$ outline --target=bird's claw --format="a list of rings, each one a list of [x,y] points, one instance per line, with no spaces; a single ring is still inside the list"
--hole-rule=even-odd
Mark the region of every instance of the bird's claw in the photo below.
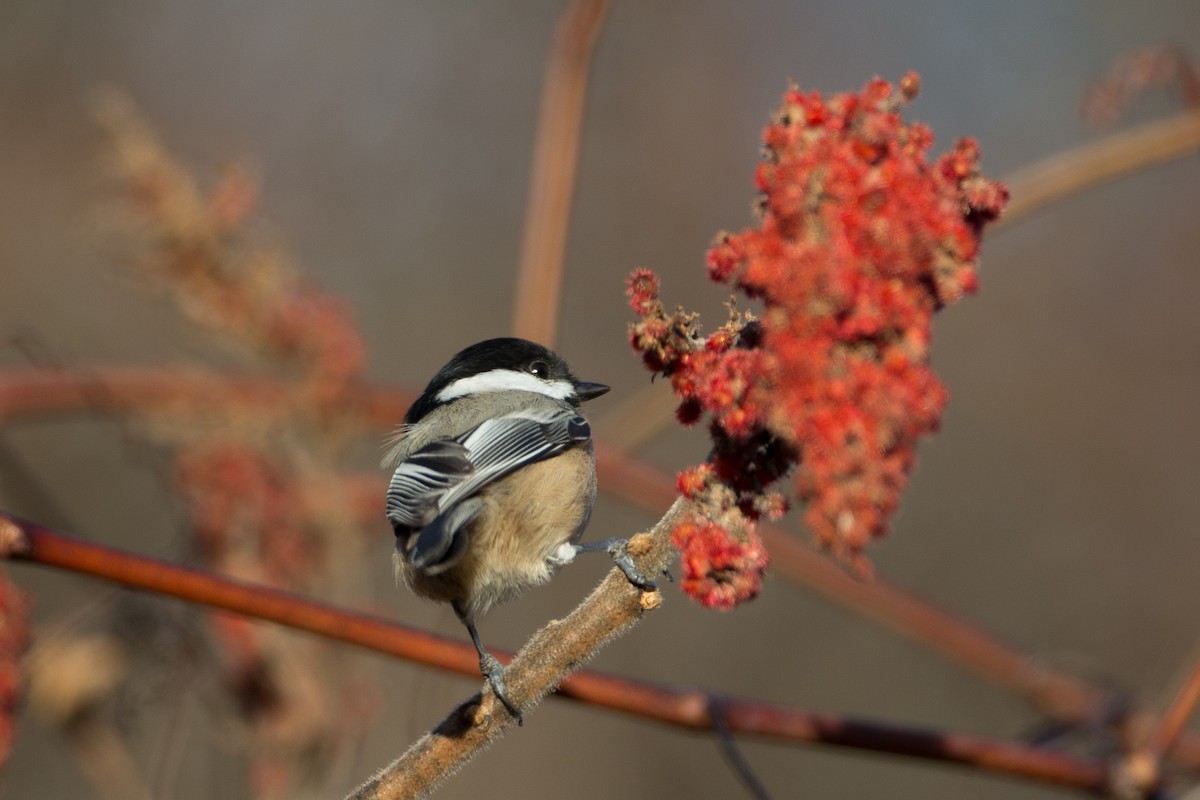
[[[519,727],[523,725],[523,714],[509,698],[503,676],[504,667],[497,659],[489,654],[480,656],[480,669],[494,695],[515,719]]]
[[[628,539],[618,539],[610,543],[606,549],[611,556],[615,564],[623,573],[629,582],[643,591],[651,592],[657,590],[657,584],[648,578],[639,570],[628,552]]]

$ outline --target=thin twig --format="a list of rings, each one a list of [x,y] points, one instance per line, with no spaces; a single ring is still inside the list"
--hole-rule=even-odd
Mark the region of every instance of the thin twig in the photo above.
[[[771,796],[737,745],[728,724],[728,708],[723,697],[710,693],[708,700],[711,722],[719,750],[742,782],[750,795],[758,800],[770,800]]]
[[[1003,215],[993,227],[991,233],[1013,225],[1046,206],[1093,186],[1152,165],[1164,162],[1200,150],[1200,111],[1188,111],[1169,118],[1128,129],[1080,147],[1061,152],[1029,165],[1008,176],[1004,181],[1009,188],[1011,199]]]
[[[0,553],[10,558],[64,568],[129,586],[260,618],[354,645],[477,678],[477,655],[470,644],[261,586],[257,586],[73,539],[0,511]],[[746,698],[722,698],[724,717],[730,732],[781,742],[821,743],[966,765],[987,771],[1101,792],[1107,780],[1104,766],[1022,744],[946,732],[936,732],[820,714]],[[582,670],[565,679],[557,694],[585,703],[695,731],[712,731],[711,692],[703,689],[683,689]],[[553,670],[554,665],[529,665],[519,657],[513,663],[509,689],[518,701],[528,701],[540,687],[540,670]],[[573,629],[571,619],[545,628],[536,636],[556,642]],[[632,591],[618,573],[605,578],[619,589]],[[483,708],[476,699],[466,705]]]
[[[574,188],[587,86],[594,46],[603,24],[608,4],[607,0],[573,0],[560,17],[545,72],[534,152],[530,191],[525,218],[521,259],[517,279],[513,328],[516,335],[552,346],[556,335],[566,245]]]

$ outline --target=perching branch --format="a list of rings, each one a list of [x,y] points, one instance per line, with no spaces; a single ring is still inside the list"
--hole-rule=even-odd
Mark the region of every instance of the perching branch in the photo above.
[[[509,695],[519,708],[528,709],[552,690],[569,674],[596,654],[609,641],[630,629],[649,610],[661,604],[661,594],[637,591],[618,570],[613,570],[601,583],[566,619],[553,621],[534,634],[504,671]],[[403,755],[350,795],[347,800],[378,800],[423,797],[515,723],[486,689],[482,704],[473,699],[456,709],[438,727],[418,740]],[[679,499],[649,533],[630,540],[629,552],[644,575],[659,575],[675,556],[669,533],[687,511],[687,504]]]

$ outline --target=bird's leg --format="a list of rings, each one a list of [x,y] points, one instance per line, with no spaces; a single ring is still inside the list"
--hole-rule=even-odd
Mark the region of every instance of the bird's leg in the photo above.
[[[628,539],[617,537],[575,545],[575,553],[596,552],[608,552],[615,564],[624,574],[628,581],[636,587],[644,591],[655,591],[657,587],[656,583],[648,578],[638,569],[628,551]],[[670,579],[669,574],[664,568],[663,573]]]
[[[523,714],[509,698],[503,677],[504,669],[503,665],[485,649],[481,641],[472,616],[462,609],[458,603],[454,603],[453,607],[458,617],[466,627],[479,656],[480,670],[496,697],[516,720],[519,727],[523,724]]]

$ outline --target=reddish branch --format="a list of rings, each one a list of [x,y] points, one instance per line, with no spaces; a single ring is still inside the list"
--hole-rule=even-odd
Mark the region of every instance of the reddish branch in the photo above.
[[[1106,790],[1107,767],[1042,749],[995,739],[861,721],[742,698],[719,698],[704,690],[676,688],[582,670],[564,681],[558,691],[563,696],[674,726],[703,731],[714,729],[713,708],[722,709],[728,731],[777,741],[822,743],[974,766],[990,772],[1051,782],[1098,793]],[[473,677],[478,675],[477,657],[471,645],[283,592],[221,577],[75,539],[0,512],[0,546],[10,559],[72,570],[128,586],[271,621],[332,639]]]
[[[521,261],[517,276],[514,319],[515,335],[552,345],[555,337],[563,273],[563,265],[592,52],[607,12],[608,0],[575,0],[564,11],[558,23],[551,52],[547,60],[533,160],[530,192],[525,217]]]
[[[1200,698],[1200,662],[1197,662],[1165,713],[1151,741],[1152,749],[1160,758],[1168,753],[1179,739]]]

